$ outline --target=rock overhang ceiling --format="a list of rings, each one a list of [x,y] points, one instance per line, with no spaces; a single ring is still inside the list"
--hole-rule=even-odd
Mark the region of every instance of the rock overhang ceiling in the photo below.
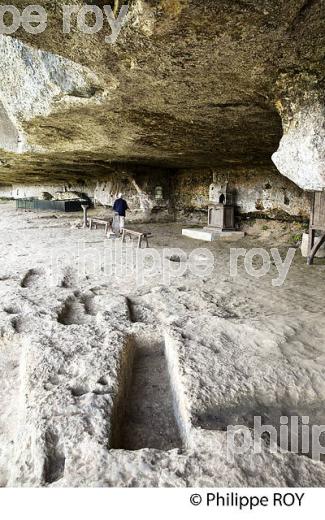
[[[95,4],[101,7],[109,2],[58,2],[40,2],[48,12],[47,28],[42,34],[32,35],[21,29],[13,36],[0,36],[0,145],[0,182],[31,180],[35,177],[55,179],[59,169],[68,176],[71,169],[75,175],[94,175],[99,163],[104,168],[112,163],[140,164],[172,168],[205,166],[225,168],[271,164],[271,156],[280,148],[273,158],[278,170],[305,189],[321,189],[325,184],[323,142],[324,105],[323,101],[324,55],[324,0],[265,0],[261,1],[191,0],[130,0],[127,21],[114,45],[104,43],[110,27],[91,36],[80,33],[72,20],[73,32],[64,36],[62,32],[62,4]],[[11,2],[21,9],[30,2]]]

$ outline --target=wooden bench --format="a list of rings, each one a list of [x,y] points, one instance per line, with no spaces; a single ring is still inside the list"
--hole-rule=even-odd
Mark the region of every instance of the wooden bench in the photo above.
[[[93,218],[89,218],[89,228],[91,229],[95,228],[96,230],[98,226],[104,226],[105,228],[105,233],[107,234],[110,228],[112,227],[113,219],[107,219],[92,217]]]
[[[149,238],[152,237],[152,233],[148,232],[141,232],[128,229],[124,228],[122,234],[122,240],[123,244],[126,240],[126,237],[129,236],[130,238],[135,237],[138,239],[138,248],[141,248],[142,246],[143,241],[145,241],[147,249],[148,247],[149,249]]]

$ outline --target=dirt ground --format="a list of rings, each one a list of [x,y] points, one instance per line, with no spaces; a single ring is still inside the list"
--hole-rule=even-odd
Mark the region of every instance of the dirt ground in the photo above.
[[[299,447],[295,451],[293,439],[286,449],[272,453],[264,435],[261,452],[257,454],[250,449],[228,456],[226,432],[228,425],[239,425],[251,431],[255,415],[279,431],[280,416],[303,418],[308,415],[310,425],[325,425],[324,398],[325,392],[324,260],[316,260],[314,267],[308,267],[297,248],[287,276],[282,286],[278,286],[278,259],[270,251],[276,247],[282,260],[298,240],[301,226],[287,223],[254,223],[245,228],[250,234],[238,242],[198,242],[181,236],[182,224],[132,224],[133,228],[151,230],[153,257],[137,257],[136,245],[129,242],[123,246],[120,239],[107,239],[102,230],[81,229],[82,216],[16,211],[12,202],[0,204],[1,249],[0,370],[0,485],[9,486],[325,486],[325,463],[311,459],[311,453],[302,452],[300,433],[295,433]],[[239,256],[237,273],[231,270],[231,251],[236,247],[247,251],[261,247],[270,259],[270,269],[264,276],[254,277],[244,269],[244,256]],[[262,268],[261,257],[253,257],[251,266],[255,269]],[[207,267],[206,258],[214,260]]]

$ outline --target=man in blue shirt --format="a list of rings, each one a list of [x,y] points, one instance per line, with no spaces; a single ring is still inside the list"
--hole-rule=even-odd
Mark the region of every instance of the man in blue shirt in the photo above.
[[[114,204],[113,209],[115,212],[119,217],[120,233],[122,233],[125,225],[125,220],[126,212],[129,208],[127,202],[123,199],[123,195],[124,194],[120,193],[118,195],[118,199],[116,200]]]

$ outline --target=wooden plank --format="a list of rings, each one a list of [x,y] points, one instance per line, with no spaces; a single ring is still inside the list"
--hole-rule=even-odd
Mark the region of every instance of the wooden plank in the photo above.
[[[312,225],[317,229],[325,229],[325,192],[315,192],[314,195],[313,214]]]

